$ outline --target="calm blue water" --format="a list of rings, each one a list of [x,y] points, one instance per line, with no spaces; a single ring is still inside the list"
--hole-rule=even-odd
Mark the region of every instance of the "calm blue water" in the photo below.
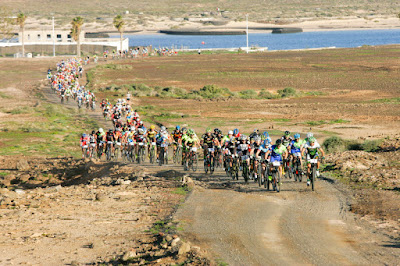
[[[288,34],[255,33],[249,34],[249,46],[268,47],[269,50],[283,50],[312,48],[329,47],[333,46],[350,48],[365,45],[375,45],[396,44],[400,44],[400,29],[394,30],[368,30],[346,31],[332,31],[308,32]],[[230,36],[188,36],[160,34],[148,35],[136,35],[123,35],[130,39],[130,46],[143,46],[152,45],[156,48],[161,47],[174,47],[179,48],[183,47],[191,49],[208,48],[234,48],[246,46],[246,35]],[[205,42],[204,46],[201,42]]]

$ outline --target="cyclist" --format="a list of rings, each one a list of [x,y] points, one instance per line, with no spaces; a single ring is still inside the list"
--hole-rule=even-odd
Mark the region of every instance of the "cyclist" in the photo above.
[[[103,128],[98,128],[100,129],[96,132],[96,135],[97,149],[99,153],[100,151],[102,156],[104,149],[103,144],[104,146],[105,134]]]
[[[292,163],[293,166],[294,160],[296,157],[300,162],[300,167],[302,170],[302,161],[301,150],[303,147],[303,142],[300,138],[300,134],[298,133],[294,135],[294,140],[291,142],[290,147],[290,159],[289,159]]]
[[[288,155],[288,153],[286,147],[282,144],[282,140],[281,139],[277,139],[275,145],[272,145],[270,149],[267,151],[266,155],[267,157],[270,156],[270,163],[271,163],[270,167],[270,171],[272,171],[272,164],[274,161],[278,161],[282,163],[281,164],[279,167],[279,172],[282,177],[282,165],[283,159],[285,159]]]
[[[214,155],[214,146],[218,146],[219,144],[218,140],[212,133],[211,128],[207,128],[206,131],[207,132],[203,135],[200,143],[203,148],[204,152],[204,161],[206,161],[206,158],[209,151],[210,153],[211,159],[209,160],[213,161]]]
[[[152,143],[156,143],[156,136],[158,133],[155,129],[155,125],[151,125],[149,130],[147,131],[146,136],[146,137],[148,141],[151,145],[148,146],[148,153],[150,157],[150,150]]]
[[[178,146],[182,146],[182,131],[179,129],[181,129],[179,125],[177,125],[175,129],[171,134],[173,139],[173,153],[174,157]]]
[[[251,147],[250,153],[251,161],[252,159],[251,169],[254,173],[254,178],[256,179],[259,177],[257,176],[258,170],[258,162],[257,158],[259,156],[257,153],[260,149],[262,144],[261,142],[261,138],[260,136],[256,136],[252,139],[255,141],[251,144],[250,149]],[[260,158],[258,158],[258,159],[262,159]]]
[[[85,147],[87,150],[86,152],[89,152],[89,150],[87,149],[90,141],[89,136],[87,134],[83,133],[80,139],[80,145],[82,149],[82,158],[85,158]]]
[[[218,141],[219,145],[214,148],[216,148],[215,155],[217,159],[216,161],[220,167],[221,163],[222,148],[221,148],[223,144],[222,140],[224,136],[222,135],[222,131],[220,129],[216,128],[214,130],[214,136]]]
[[[97,136],[95,131],[93,130],[90,135],[89,138],[90,145],[89,146],[89,151],[94,150],[93,154],[94,153],[96,152]],[[91,152],[90,154],[92,154]]]
[[[259,130],[258,129],[254,129],[254,130],[249,136],[250,140],[254,139],[255,137],[260,136]]]
[[[283,147],[284,145],[288,151],[289,155],[290,153],[290,144],[293,140],[292,136],[291,138],[291,133],[289,131],[285,131],[284,134],[281,139]],[[285,157],[284,160],[284,167],[285,165],[284,171],[288,171],[290,167],[289,157]]]
[[[314,137],[313,134],[314,133],[308,132],[305,139],[304,138],[303,145],[307,143],[311,137]],[[319,144],[317,140],[315,138],[316,143],[318,143]]]
[[[114,154],[114,141],[115,143],[114,133],[112,129],[108,129],[110,130],[106,133],[105,138],[107,144],[106,149],[106,153],[108,148],[111,148],[111,153],[113,158]]]
[[[185,155],[184,160],[182,160],[185,166],[187,167],[187,159],[188,159],[191,152],[191,148],[193,147],[197,147],[196,148],[200,146],[200,142],[197,136],[194,131],[195,130],[189,129],[187,130],[187,134],[182,137],[183,147],[185,147]]]
[[[236,127],[233,131],[233,136],[237,139],[235,140],[239,140],[239,138],[241,135],[238,129]]]
[[[319,152],[320,152],[322,156],[322,159],[324,159],[324,152],[323,150],[314,137],[310,137],[307,142],[302,149],[302,155],[304,155],[304,153],[307,153],[307,161],[310,159],[318,159],[319,155],[318,151]],[[307,171],[308,177],[309,177],[311,170],[311,164],[307,162]],[[316,173],[318,177],[319,175],[319,169],[320,163],[318,160],[317,165],[317,171]],[[310,178],[308,178],[307,181],[307,186],[311,185],[310,184]]]
[[[145,132],[143,128],[138,128],[137,133],[135,136],[135,140],[137,145],[135,147],[135,152],[137,155],[138,157],[139,153],[138,155],[139,150],[139,146],[145,146],[147,144],[147,140],[145,136]]]
[[[258,148],[255,155],[257,157],[255,158],[260,157],[261,161],[262,161],[262,165],[263,169],[262,173],[266,172],[264,171],[266,167],[267,157],[267,152],[270,148],[270,143],[266,138],[265,140],[261,142],[261,144]],[[257,164],[259,163],[256,160]],[[265,176],[264,178],[266,178]]]
[[[232,156],[233,160],[236,155],[236,150],[237,140],[234,136],[233,133],[234,135],[233,131],[229,131],[228,134],[227,138],[224,143],[224,147],[225,165],[225,170],[227,167],[226,162],[226,158],[230,156]],[[232,168],[232,159],[230,162],[230,168]]]

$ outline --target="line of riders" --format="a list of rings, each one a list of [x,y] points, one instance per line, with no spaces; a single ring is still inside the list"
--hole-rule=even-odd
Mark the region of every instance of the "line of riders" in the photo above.
[[[61,103],[68,102],[70,98],[76,101],[79,108],[82,108],[84,105],[87,109],[96,110],[96,98],[94,94],[88,90],[86,90],[84,86],[81,86],[79,82],[79,78],[82,78],[83,72],[82,59],[72,58],[73,59],[64,60],[57,64],[56,70],[53,75],[51,68],[47,70],[47,78],[51,85],[52,90],[60,96]]]
[[[324,152],[312,133],[307,133],[306,139],[301,140],[299,132],[292,137],[289,131],[273,143],[267,132],[260,133],[257,128],[248,136],[240,133],[238,129],[234,129],[224,136],[221,130],[208,128],[205,133],[199,138],[193,129],[176,126],[170,135],[164,125],[157,131],[155,125],[151,125],[149,129],[146,128],[137,111],[130,106],[131,95],[127,92],[126,99],[119,99],[113,106],[107,99],[103,99],[100,105],[105,118],[112,121],[114,127],[106,132],[101,128],[88,134],[82,134],[80,141],[82,156],[101,159],[104,155],[107,161],[122,159],[126,161],[142,163],[148,157],[151,163],[168,164],[168,147],[173,146],[173,162],[183,166],[185,171],[198,169],[198,151],[201,147],[203,151],[203,163],[205,172],[213,173],[216,168],[222,167],[230,178],[238,180],[240,170],[246,183],[251,179],[269,189],[271,185],[274,190],[280,192],[281,177],[293,178],[297,181],[301,182],[304,175],[307,174],[307,186],[311,185],[313,190],[315,179],[319,175],[320,159],[324,160]],[[95,110],[95,95],[79,84],[79,79],[83,74],[82,59],[72,58],[58,63],[56,72],[48,71],[48,78],[54,91],[59,93],[62,102],[72,96],[77,100],[79,108],[83,103]],[[303,160],[306,160],[307,169],[305,174],[303,168]]]

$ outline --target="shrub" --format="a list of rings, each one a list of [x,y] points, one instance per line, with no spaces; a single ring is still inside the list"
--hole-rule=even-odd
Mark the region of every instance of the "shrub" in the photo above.
[[[345,141],[341,138],[336,136],[332,136],[332,137],[326,139],[323,143],[323,145],[322,145],[326,152],[330,153],[333,152],[339,152],[344,150],[346,145],[345,146]]]
[[[223,97],[227,97],[235,95],[228,89],[226,88],[219,88],[218,86],[214,85],[207,85],[200,89],[198,93],[201,97],[209,99]],[[194,93],[196,93],[195,90]]]
[[[282,90],[278,90],[278,95],[279,93],[280,97],[284,98],[285,97],[291,97],[296,96],[297,93],[295,89],[290,87],[286,88]]]
[[[258,96],[259,98],[264,99],[274,99],[280,97],[277,95],[275,95],[271,93],[265,89],[263,89],[259,92]]]
[[[239,92],[239,97],[243,99],[254,99],[258,97],[257,93],[253,90],[249,89],[251,90],[246,90]]]
[[[375,152],[380,150],[381,148],[382,140],[366,140],[362,145],[363,150],[370,152]]]

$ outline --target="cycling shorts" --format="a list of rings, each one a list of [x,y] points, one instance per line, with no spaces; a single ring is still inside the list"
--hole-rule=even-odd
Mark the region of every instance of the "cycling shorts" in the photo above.
[[[280,156],[271,156],[270,159],[271,164],[272,162],[277,161],[282,162],[282,157]]]

